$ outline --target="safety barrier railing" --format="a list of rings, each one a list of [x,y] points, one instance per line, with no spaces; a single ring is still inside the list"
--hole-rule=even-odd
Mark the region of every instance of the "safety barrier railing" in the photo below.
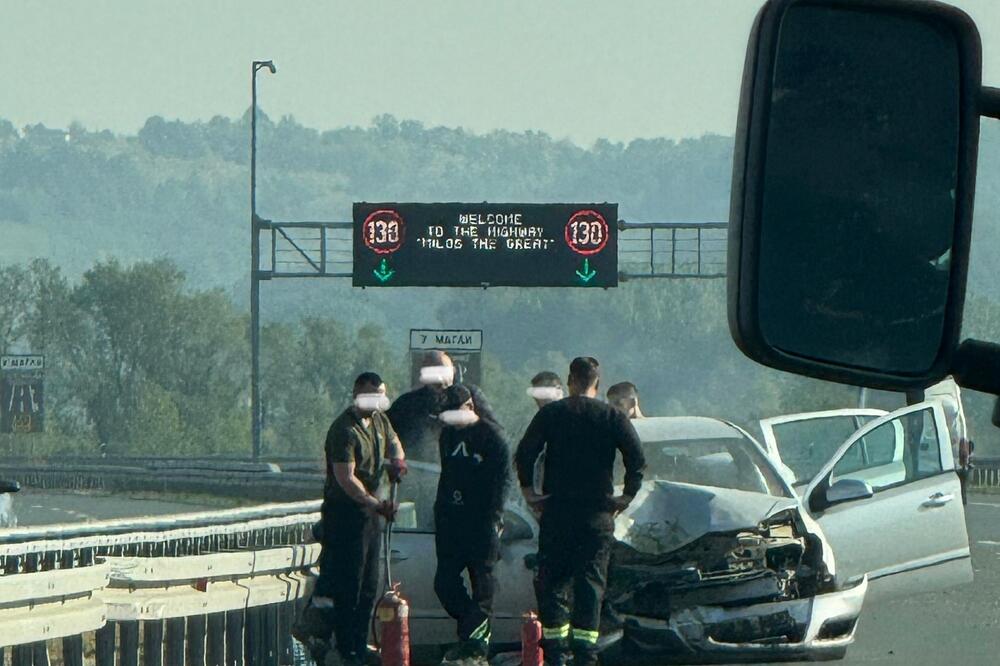
[[[969,485],[974,488],[1000,488],[1000,458],[977,457],[973,457],[973,466],[969,478]]]
[[[11,666],[43,666],[54,662],[76,666],[92,661],[97,666],[160,666],[273,665],[294,663],[289,626],[309,586],[308,568],[318,559],[319,545],[311,542],[311,527],[319,518],[319,500],[143,519],[114,520],[87,524],[0,530],[0,646],[12,648]]]
[[[17,481],[27,488],[119,492],[145,492],[175,494],[198,494],[235,497],[245,500],[266,502],[277,496],[289,500],[306,500],[322,496],[323,464],[307,462],[297,469],[286,471],[273,463],[253,463],[237,461],[196,460],[180,461],[143,460],[107,461],[99,459],[51,460],[28,460],[2,459],[0,463],[0,478]]]

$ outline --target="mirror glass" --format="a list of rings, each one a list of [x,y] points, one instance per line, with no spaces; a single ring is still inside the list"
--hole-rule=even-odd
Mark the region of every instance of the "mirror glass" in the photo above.
[[[955,233],[960,119],[959,97],[961,76],[958,38],[944,25],[936,25],[915,16],[807,4],[790,7],[782,19],[775,60],[760,223],[759,322],[765,342],[789,354],[844,366],[917,376],[931,369],[941,349],[951,273],[951,249]]]

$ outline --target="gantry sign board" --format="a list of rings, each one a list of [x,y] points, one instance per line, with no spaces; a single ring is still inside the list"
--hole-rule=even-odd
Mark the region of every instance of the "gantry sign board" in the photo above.
[[[422,286],[464,287],[515,286],[530,287],[616,287],[618,282],[617,204],[372,203],[355,203],[353,210],[353,285],[367,287]]]
[[[0,433],[27,433],[42,432],[44,425],[44,355],[2,355],[0,359]]]
[[[482,330],[454,330],[410,329],[411,385],[416,386],[419,382],[420,368],[426,351],[437,350],[447,352],[455,364],[455,382],[479,385],[482,381],[481,358],[483,335]]]

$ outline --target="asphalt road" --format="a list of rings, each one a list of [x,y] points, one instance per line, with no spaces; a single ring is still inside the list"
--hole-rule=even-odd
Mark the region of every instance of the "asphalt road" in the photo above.
[[[25,526],[89,522],[111,519],[193,512],[223,507],[228,505],[210,505],[211,500],[187,500],[180,498],[131,497],[124,495],[25,490],[13,496],[14,510],[19,526]]]

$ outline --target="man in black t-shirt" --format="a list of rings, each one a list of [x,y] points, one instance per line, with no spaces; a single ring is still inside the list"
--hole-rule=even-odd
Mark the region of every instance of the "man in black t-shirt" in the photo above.
[[[596,399],[599,383],[599,364],[593,357],[579,357],[571,363],[568,381],[569,397],[542,407],[533,419],[519,445],[515,458],[519,481],[526,501],[540,512],[539,563],[536,585],[540,618],[543,628],[543,649],[547,665],[560,666],[566,663],[572,646],[575,666],[591,666],[597,663],[600,615],[614,533],[614,515],[627,507],[640,488],[645,462],[639,438],[624,412]],[[616,455],[620,450],[625,468],[624,493],[613,497],[613,474]],[[540,496],[533,487],[534,465],[544,449],[545,453],[543,491]]]
[[[508,445],[499,426],[476,413],[471,392],[464,385],[453,385],[445,391],[445,409],[439,416],[444,425],[439,446],[441,471],[434,508],[437,563],[434,585],[436,593],[447,613],[457,621],[459,644],[445,655],[443,664],[486,665],[491,635],[490,622],[495,589],[494,568],[499,556],[499,545],[510,458]],[[467,571],[473,592],[470,596],[461,576]]]
[[[333,630],[336,652],[326,663],[337,657],[344,666],[362,665],[366,659],[369,623],[378,589],[382,523],[380,518],[392,519],[395,509],[388,501],[380,500],[377,495],[384,466],[388,468],[391,481],[397,481],[406,471],[403,449],[384,411],[388,408],[384,382],[377,374],[368,372],[357,377],[353,386],[354,404],[343,411],[333,422],[327,433],[325,445],[327,472],[322,509],[322,548],[319,579],[314,590],[312,604],[318,608],[333,606]]]

